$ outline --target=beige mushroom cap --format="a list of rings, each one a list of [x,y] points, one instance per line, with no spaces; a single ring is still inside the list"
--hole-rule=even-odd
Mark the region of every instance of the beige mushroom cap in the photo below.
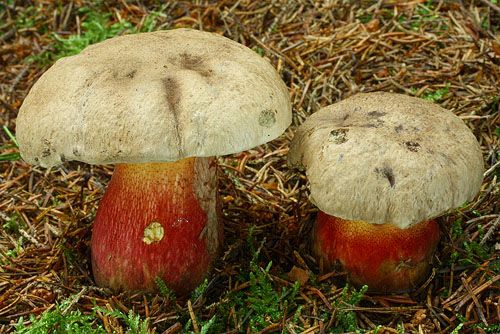
[[[88,47],[79,54],[58,60],[34,85],[20,109],[17,121],[16,132],[23,160],[44,166],[54,166],[65,160],[76,160],[93,164],[174,161],[187,157],[202,157],[234,153],[268,142],[281,134],[291,122],[291,105],[288,90],[271,64],[250,49],[231,40],[216,34],[187,29],[176,29],[116,37]]]
[[[484,167],[480,147],[476,139],[464,122],[452,113],[428,101],[399,94],[377,92],[373,93],[359,94],[340,102],[321,109],[308,118],[299,128],[291,144],[288,159],[291,166],[304,166],[310,183],[311,199],[320,209],[328,214],[349,220],[362,221],[378,224],[389,223],[401,228],[406,228],[416,223],[437,217],[473,198],[479,190],[482,183]]]

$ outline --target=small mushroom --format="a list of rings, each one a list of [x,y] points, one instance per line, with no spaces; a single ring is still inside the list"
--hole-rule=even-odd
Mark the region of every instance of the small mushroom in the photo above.
[[[339,262],[347,272],[352,283],[358,285],[367,284],[372,291],[386,292],[411,290],[426,278],[439,237],[439,228],[435,218],[473,198],[482,185],[484,167],[480,147],[475,137],[460,118],[431,102],[398,94],[377,92],[357,95],[317,111],[300,126],[292,142],[288,157],[290,165],[305,168],[310,185],[310,200],[321,210],[316,217],[313,239],[313,251],[325,268],[331,268]]]
[[[88,47],[78,55],[60,59],[36,82],[21,107],[17,121],[17,135],[22,156],[25,161],[47,167],[74,160],[92,164],[117,164],[95,218],[91,244],[93,273],[97,284],[117,290],[154,290],[156,278],[161,278],[169,287],[182,294],[192,290],[205,278],[221,242],[222,229],[217,200],[216,156],[240,152],[273,139],[280,135],[291,122],[291,105],[288,91],[275,70],[267,61],[248,48],[216,34],[186,29],[177,29],[117,37]]]

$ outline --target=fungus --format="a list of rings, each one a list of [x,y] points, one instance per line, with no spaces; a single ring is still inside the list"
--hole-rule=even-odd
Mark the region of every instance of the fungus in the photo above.
[[[169,287],[182,294],[192,290],[204,279],[221,243],[222,229],[217,200],[216,156],[240,152],[274,139],[284,131],[292,120],[289,93],[274,68],[264,59],[248,48],[219,35],[188,29],[177,29],[117,37],[88,47],[78,55],[60,59],[36,82],[21,107],[17,121],[17,133],[21,154],[25,161],[47,167],[74,160],[92,164],[116,164],[114,174],[102,199],[94,222],[91,245],[93,273],[97,284],[116,290],[154,290],[156,278],[161,278]]]
[[[477,140],[462,120],[449,111],[422,99],[396,94],[379,92],[360,94],[324,108],[311,115],[298,129],[292,142],[288,157],[290,165],[305,168],[310,186],[310,200],[321,210],[317,215],[313,235],[313,251],[325,268],[333,268],[337,262],[347,271],[350,281],[357,285],[367,284],[372,291],[384,292],[412,290],[426,278],[439,237],[439,227],[435,218],[473,198],[479,190],[483,179],[483,163],[481,151]],[[377,126],[365,126],[373,123]]]

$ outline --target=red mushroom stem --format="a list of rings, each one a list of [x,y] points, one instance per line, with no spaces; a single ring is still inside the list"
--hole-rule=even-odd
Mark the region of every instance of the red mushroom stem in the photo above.
[[[428,275],[433,254],[439,240],[439,225],[433,220],[423,222],[402,230],[390,224],[372,224],[358,221],[354,222],[345,220],[319,212],[316,221],[314,232],[314,251],[325,269],[332,269],[337,262],[347,271],[349,280],[353,284],[357,286],[368,285],[370,291],[381,292],[401,292],[415,289]]]
[[[222,230],[218,215],[215,160],[207,158],[189,158],[171,163],[126,164],[117,165],[107,189],[101,201],[94,223],[92,238],[92,264],[95,280],[98,285],[108,287],[116,291],[129,290],[156,290],[155,279],[160,278],[178,294],[188,293],[201,283],[209,270],[221,242]]]

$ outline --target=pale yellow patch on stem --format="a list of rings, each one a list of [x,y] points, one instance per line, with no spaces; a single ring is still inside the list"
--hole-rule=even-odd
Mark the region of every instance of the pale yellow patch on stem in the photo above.
[[[164,236],[164,229],[162,225],[157,222],[153,222],[147,226],[144,230],[144,233],[143,242],[149,245],[153,243],[156,243],[162,240]]]

